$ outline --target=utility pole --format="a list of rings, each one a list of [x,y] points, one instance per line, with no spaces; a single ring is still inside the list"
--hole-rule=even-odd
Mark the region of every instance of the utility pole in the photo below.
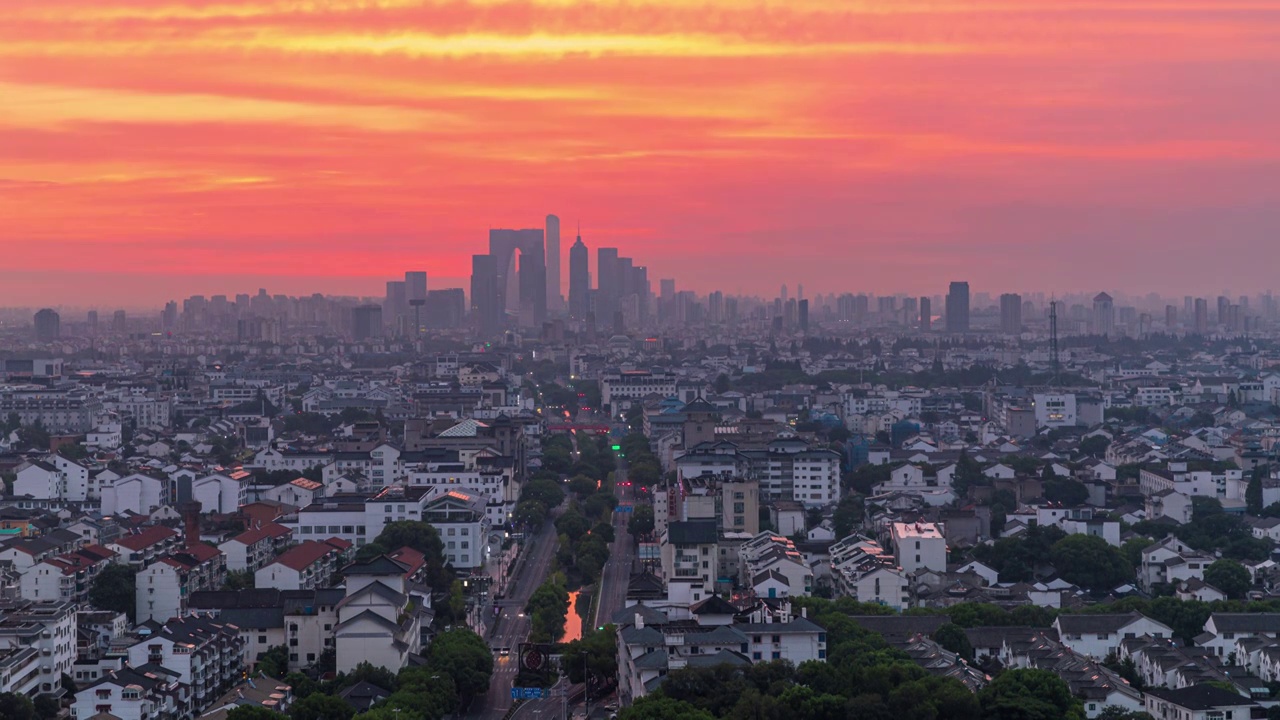
[[[589,720],[589,704],[590,700],[589,695],[588,657],[588,652],[584,650],[581,654],[583,658],[584,682],[584,719]]]

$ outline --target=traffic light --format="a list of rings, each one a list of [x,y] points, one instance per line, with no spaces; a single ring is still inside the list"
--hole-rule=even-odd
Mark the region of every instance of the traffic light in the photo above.
[[[619,444],[615,444],[613,445],[612,446],[612,450],[616,452],[621,450],[621,446]]]

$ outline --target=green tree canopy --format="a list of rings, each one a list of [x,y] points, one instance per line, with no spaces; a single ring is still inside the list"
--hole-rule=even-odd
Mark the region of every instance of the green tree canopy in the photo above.
[[[638,537],[648,535],[654,531],[655,527],[655,520],[654,511],[652,505],[646,504],[636,504],[628,521],[628,532],[632,535]]]
[[[1104,591],[1134,580],[1133,570],[1119,549],[1110,545],[1100,537],[1076,533],[1060,540],[1051,547],[1051,558],[1054,566],[1065,580],[1094,591]]]
[[[281,713],[270,710],[260,706],[248,705],[242,705],[232,708],[227,714],[227,720],[285,720],[288,716]]]
[[[130,621],[134,621],[136,609],[136,580],[134,571],[126,565],[111,562],[93,580],[88,595],[90,603],[99,609],[126,613]]]
[[[1252,585],[1251,574],[1240,562],[1231,559],[1223,558],[1211,563],[1204,573],[1204,581],[1225,593],[1229,599],[1243,599]]]
[[[1083,720],[1084,716],[1080,701],[1073,696],[1068,685],[1051,671],[1035,669],[1020,669],[1004,672],[977,694],[985,719],[994,720]]]
[[[355,714],[354,708],[349,704],[337,696],[316,693],[297,701],[289,708],[288,714],[291,720],[350,720]]]
[[[973,660],[974,650],[963,628],[953,623],[946,623],[938,628],[933,634],[932,639],[939,643],[942,647],[968,660]]]
[[[453,685],[459,695],[467,697],[482,693],[488,688],[494,667],[494,659],[486,642],[478,634],[466,629],[456,628],[442,633],[433,640],[427,658],[427,667],[436,673],[447,675],[452,679]]]

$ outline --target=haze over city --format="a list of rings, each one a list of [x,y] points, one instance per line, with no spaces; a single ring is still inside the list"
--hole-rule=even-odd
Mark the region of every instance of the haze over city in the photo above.
[[[462,287],[489,228],[538,226],[548,212],[581,227],[590,247],[611,246],[648,263],[650,277],[677,277],[684,288],[773,296],[780,281],[803,282],[814,292],[937,293],[960,277],[985,291],[1120,289],[1204,295],[1265,290],[1276,259],[1280,179],[1274,123],[1280,99],[1274,68],[1280,48],[1280,13],[1271,1],[812,2],[510,2],[340,2],[309,4],[267,0],[179,4],[146,0],[10,0],[0,30],[0,240],[7,269],[0,304],[152,306],[194,293],[276,292],[381,295],[383,279],[414,266]]]

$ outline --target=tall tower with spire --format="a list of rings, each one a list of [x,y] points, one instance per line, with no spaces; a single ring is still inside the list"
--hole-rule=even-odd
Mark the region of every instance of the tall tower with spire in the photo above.
[[[570,318],[584,321],[590,311],[590,296],[591,280],[589,270],[589,250],[582,240],[579,226],[575,242],[571,247],[569,253],[569,292],[568,301]]]

